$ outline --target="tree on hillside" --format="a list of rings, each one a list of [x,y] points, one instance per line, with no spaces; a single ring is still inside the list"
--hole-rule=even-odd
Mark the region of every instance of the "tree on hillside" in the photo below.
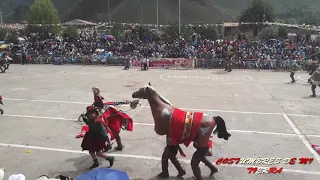
[[[246,22],[257,23],[259,24],[253,24],[246,27],[252,28],[254,36],[256,36],[258,33],[259,29],[263,28],[262,27],[260,23],[265,22],[273,22],[274,20],[274,8],[265,0],[250,0],[246,8],[241,11],[239,19],[240,22]]]
[[[240,22],[264,22],[268,21],[269,22],[273,22],[274,20],[274,8],[265,0],[250,0],[250,1],[245,9],[241,11],[240,18],[239,17]]]
[[[60,25],[60,19],[57,11],[51,1],[52,0],[35,0],[35,1],[30,8],[28,12],[27,18],[29,26],[28,27],[29,32],[40,32],[45,33],[43,32],[50,33],[56,33],[54,34],[60,33],[61,28]]]
[[[1,41],[5,40],[7,33],[7,29],[5,28],[0,28],[0,41]]]

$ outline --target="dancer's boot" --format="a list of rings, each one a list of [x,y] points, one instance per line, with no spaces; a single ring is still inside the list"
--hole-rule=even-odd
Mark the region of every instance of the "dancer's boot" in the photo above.
[[[90,168],[91,169],[93,169],[99,166],[99,163],[97,159],[93,160],[94,163],[93,164]]]
[[[119,135],[118,133],[116,136],[115,134],[115,139],[117,143],[117,147],[113,148],[118,151],[122,151],[123,149],[123,147],[120,136]]]
[[[214,175],[215,173],[219,172],[219,169],[212,164],[205,156],[204,159],[202,161],[211,171],[210,175]]]
[[[161,161],[162,171],[161,173],[157,175],[160,178],[169,178],[168,165],[169,165],[168,162],[170,154],[170,151],[167,146],[164,150],[163,154],[162,155]]]
[[[182,175],[183,177],[186,173],[186,172],[182,167],[180,163],[176,157],[174,157],[170,159],[173,164],[178,171],[178,175],[177,176],[178,178],[182,178]]]

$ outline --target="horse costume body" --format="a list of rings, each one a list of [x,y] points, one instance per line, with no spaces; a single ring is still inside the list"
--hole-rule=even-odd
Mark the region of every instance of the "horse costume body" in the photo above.
[[[215,132],[217,132],[219,138],[224,138],[226,141],[231,136],[226,129],[224,120],[220,116],[214,117],[209,115],[201,112],[187,112],[175,107],[167,100],[155,91],[149,82],[149,85],[133,93],[132,96],[134,98],[147,99],[150,105],[155,124],[154,128],[155,132],[159,135],[166,135],[172,139],[172,144],[175,145],[183,144],[188,147],[191,142],[194,142],[194,145],[197,150],[193,155],[191,162],[191,166],[195,177],[198,180],[202,180],[201,171],[199,167],[199,163],[202,162],[209,167],[211,171],[211,175],[219,171],[211,162],[206,159],[206,155],[209,150],[208,144],[210,136],[216,126]]]

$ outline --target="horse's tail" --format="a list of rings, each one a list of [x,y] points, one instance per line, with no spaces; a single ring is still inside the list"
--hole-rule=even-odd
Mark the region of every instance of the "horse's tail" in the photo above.
[[[217,133],[218,137],[218,138],[222,138],[226,140],[230,139],[228,138],[231,137],[231,134],[228,133],[226,127],[224,119],[223,119],[219,116],[218,116],[214,118],[217,125],[217,127],[215,131],[213,132],[216,133]]]

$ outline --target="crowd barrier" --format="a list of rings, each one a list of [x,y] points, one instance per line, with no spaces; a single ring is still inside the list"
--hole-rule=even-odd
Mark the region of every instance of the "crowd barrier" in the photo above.
[[[150,58],[148,62],[149,66],[149,68],[154,68],[175,69],[190,69],[194,68],[194,59],[175,58]],[[136,60],[133,60],[132,62],[132,66],[136,66],[141,67],[144,62]]]
[[[111,66],[124,66],[126,63],[126,59],[122,57],[105,57],[96,55],[92,56],[81,55],[46,55],[44,56],[33,56],[35,57],[28,56],[27,61],[31,64],[81,64],[85,65],[94,64],[101,64]],[[196,68],[209,69],[224,69],[226,62],[224,59],[214,58],[216,59],[198,59],[172,58],[149,58],[149,68],[176,69],[192,69]],[[271,60],[271,61],[252,59],[243,59],[239,60],[235,60],[231,61],[231,67],[237,69],[261,69],[284,70],[288,70],[291,68],[291,64],[289,60]],[[307,70],[311,67],[306,61],[298,61],[298,63],[302,69]],[[131,66],[136,67],[141,67],[143,62],[140,60],[132,59]],[[13,58],[13,63],[22,63],[22,57],[18,55]]]
[[[279,70],[290,70],[292,66],[292,62],[291,64],[289,60],[269,60],[271,61],[252,59],[243,59],[239,60],[232,60],[231,63],[231,67],[235,69],[260,69]],[[210,69],[214,69],[216,68],[221,69],[225,68],[226,62],[225,60],[221,59],[198,59],[194,60],[195,64],[195,68]],[[302,69],[307,70],[310,68],[310,64],[309,66],[306,61],[298,61],[297,63]]]

